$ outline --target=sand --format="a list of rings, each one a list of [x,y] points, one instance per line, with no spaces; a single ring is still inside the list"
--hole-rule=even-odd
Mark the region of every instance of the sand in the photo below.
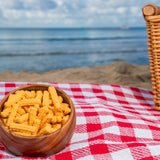
[[[52,70],[48,72],[43,73],[33,72],[28,72],[24,71],[16,73],[10,71],[2,72],[0,74],[0,81],[11,82],[57,82],[78,83],[89,83],[106,84],[123,85],[127,86],[138,87],[147,89],[152,90],[152,87],[150,73],[149,65],[133,65],[122,61],[118,61],[116,62],[109,64],[111,65],[105,66],[88,67],[74,68],[64,69]]]

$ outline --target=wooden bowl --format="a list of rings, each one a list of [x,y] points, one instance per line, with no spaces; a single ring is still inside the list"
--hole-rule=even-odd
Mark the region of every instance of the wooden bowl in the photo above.
[[[72,136],[76,123],[76,118],[75,109],[71,99],[70,98],[65,92],[55,87],[57,91],[58,95],[62,96],[64,100],[65,103],[68,103],[71,109],[70,118],[62,128],[48,135],[42,136],[31,136],[33,137],[26,136],[22,136],[9,131],[5,128],[4,124],[0,121],[0,140],[3,144],[9,151],[15,155],[22,156],[27,156],[31,157],[40,156],[48,156],[56,153],[62,150],[69,142]],[[3,109],[4,105],[8,98],[9,94],[13,93],[18,90],[48,90],[49,85],[36,84],[34,85],[29,85],[18,88],[12,91],[7,95],[4,97],[0,103],[0,111]]]

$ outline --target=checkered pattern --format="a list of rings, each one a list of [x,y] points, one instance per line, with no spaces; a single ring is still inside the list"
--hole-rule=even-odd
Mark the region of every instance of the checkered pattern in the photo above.
[[[85,160],[100,159],[128,160],[133,159],[160,159],[160,112],[153,110],[153,95],[151,91],[143,89],[137,88],[120,86],[110,85],[90,84],[68,83],[42,83],[53,85],[60,88],[66,92],[72,99],[76,109],[76,114],[77,118],[76,127],[72,138],[68,145],[65,148],[65,149],[55,155],[45,158],[48,159],[74,159],[81,159]],[[12,90],[16,88],[30,83],[11,83],[1,82],[0,85],[0,100],[8,93]],[[11,158],[15,158],[12,154],[8,153],[5,148],[1,143],[0,146],[0,158],[4,159]],[[15,157],[18,159],[30,159],[27,157]],[[36,159],[45,159],[40,157]]]

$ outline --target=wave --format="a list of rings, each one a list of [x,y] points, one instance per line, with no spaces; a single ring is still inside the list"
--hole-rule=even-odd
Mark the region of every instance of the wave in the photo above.
[[[141,52],[145,52],[149,51],[145,48],[139,48],[135,49],[131,49],[123,50],[102,51],[63,51],[57,52],[59,51],[55,52],[41,53],[0,53],[0,57],[13,57],[18,56],[16,57],[27,56],[47,56],[51,55],[49,56],[54,55],[68,55],[75,54],[73,55],[78,54],[109,54],[124,53],[130,53]]]
[[[117,40],[121,39],[119,40],[126,39],[146,39],[146,37],[142,36],[133,36],[129,37],[129,36],[124,37],[119,36],[115,37],[73,37],[63,38],[65,37],[61,38],[57,37],[58,38],[18,38],[2,39],[1,37],[0,41],[87,41],[102,40]]]

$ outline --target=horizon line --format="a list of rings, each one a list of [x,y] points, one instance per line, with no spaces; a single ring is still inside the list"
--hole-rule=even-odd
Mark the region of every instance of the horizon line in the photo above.
[[[146,28],[146,26],[120,26],[116,27],[0,27],[0,29],[123,29],[123,27],[127,27],[127,29],[142,28]]]

